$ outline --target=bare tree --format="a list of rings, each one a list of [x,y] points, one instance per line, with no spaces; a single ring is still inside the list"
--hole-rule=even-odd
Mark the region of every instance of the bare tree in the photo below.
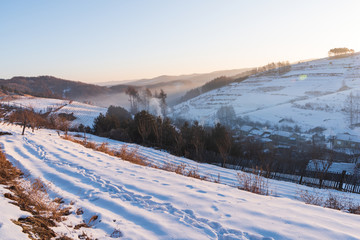
[[[141,102],[143,105],[145,111],[149,112],[150,106],[150,100],[152,97],[152,93],[150,89],[148,88],[144,89],[141,93]]]
[[[359,123],[360,107],[360,95],[357,93],[355,96],[351,91],[348,97],[347,97],[345,101],[345,105],[344,109],[345,111],[348,115],[348,119],[350,127],[354,126],[354,125]]]
[[[156,97],[160,99],[160,104],[162,116],[165,118],[167,114],[167,105],[166,101],[167,95],[164,91],[165,90],[161,89],[159,94],[156,94],[155,98]]]
[[[221,106],[218,110],[216,114],[218,119],[219,119],[220,123],[225,124],[223,125],[229,126],[232,124],[236,117],[236,115],[233,106],[229,105],[230,106]]]
[[[68,131],[70,127],[71,123],[66,117],[61,116],[57,116],[55,119],[56,128],[64,132],[65,132],[65,136],[69,135],[68,134]]]
[[[137,127],[138,133],[140,134],[143,143],[147,143],[146,142],[149,136],[154,129],[153,124],[154,126],[155,122],[152,115],[151,115],[145,111],[141,111],[135,115],[135,119]]]
[[[139,94],[135,87],[130,86],[126,89],[125,93],[129,96],[130,108],[130,112],[133,114],[135,114],[138,110]]]
[[[328,53],[329,57],[333,56],[337,56],[347,54],[353,54],[355,52],[354,49],[349,49],[344,47],[342,48],[336,48],[330,49]]]
[[[196,158],[202,161],[202,156],[205,144],[204,135],[204,130],[202,126],[196,121],[195,121],[193,126],[192,127],[191,131],[193,135],[192,135],[191,139],[191,143],[194,147],[195,148],[195,152]]]
[[[225,167],[225,165],[228,159],[229,154],[231,149],[232,141],[231,136],[229,132],[225,127],[218,123],[213,130],[212,135],[212,136],[214,139],[220,155],[222,159],[222,167]]]
[[[35,113],[33,109],[29,109],[21,108],[23,109],[19,109],[11,113],[11,114],[9,117],[9,122],[14,123],[21,123],[22,127],[23,127],[22,131],[22,135],[24,135],[26,127],[31,127],[34,132],[35,127],[38,126],[39,117],[38,114]]]

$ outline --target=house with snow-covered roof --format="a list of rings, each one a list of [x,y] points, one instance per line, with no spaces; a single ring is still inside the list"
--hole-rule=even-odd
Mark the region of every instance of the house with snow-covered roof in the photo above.
[[[356,163],[338,162],[333,162],[330,166],[328,170],[328,172],[337,173],[341,173],[344,171],[349,174],[356,174],[358,170]],[[322,160],[315,159],[311,160],[310,160],[308,164],[306,169],[308,170],[315,171],[320,171],[325,168],[327,164],[329,164],[326,160]]]
[[[244,125],[240,127],[239,130],[240,133],[245,135],[249,134],[252,130],[256,129],[259,130],[256,128],[251,126],[245,125]]]
[[[360,148],[360,138],[359,136],[351,135],[347,133],[343,133],[341,134],[337,134],[334,139],[333,142],[335,148]]]
[[[297,143],[295,142],[300,139],[300,136],[298,134],[290,132],[282,131],[274,131],[270,137],[273,141],[281,143],[285,143],[289,144],[289,143],[293,144]]]

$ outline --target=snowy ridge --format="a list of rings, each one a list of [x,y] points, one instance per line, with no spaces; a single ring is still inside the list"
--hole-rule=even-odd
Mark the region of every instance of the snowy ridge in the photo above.
[[[72,126],[75,127],[81,124],[85,126],[92,126],[95,118],[101,113],[105,114],[107,110],[106,108],[91,105],[74,101],[55,99],[48,98],[28,97],[19,97],[19,98],[9,101],[2,102],[7,105],[7,104],[12,105],[18,107],[26,107],[31,108],[38,112],[46,112],[50,110],[55,111],[57,114],[62,113],[70,114],[73,113],[76,118],[75,120],[71,122]]]
[[[193,99],[187,101],[174,107],[173,116],[196,120],[202,123],[209,124],[213,124],[216,120],[216,112],[222,106],[233,106],[237,116],[242,117],[249,117],[252,121],[269,122],[272,124],[278,124],[283,119],[290,119],[290,124],[297,124],[301,126],[304,131],[318,126],[322,126],[328,129],[328,134],[332,134],[353,131],[348,126],[347,116],[343,111],[346,97],[352,92],[357,93],[360,89],[360,55],[356,54],[345,58],[333,59],[324,59],[292,65],[289,72],[282,74],[256,75],[240,83],[233,83],[224,87],[201,95]],[[355,133],[360,132],[355,129]]]
[[[277,181],[269,181],[270,185],[278,197],[257,195],[226,185],[203,181],[152,168],[136,165],[62,139],[54,131],[41,130],[21,136],[19,127],[8,125],[1,125],[2,130],[12,132],[12,136],[0,136],[0,142],[9,160],[33,177],[39,177],[50,187],[51,193],[64,197],[66,201],[74,200],[76,205],[84,209],[84,219],[88,219],[95,214],[100,216],[93,229],[85,230],[98,239],[108,239],[115,228],[120,230],[124,235],[123,239],[295,239],[360,239],[358,225],[360,216],[325,208],[307,205],[296,199],[296,189],[311,189],[304,186]],[[147,148],[139,147],[138,151],[147,156],[149,160],[156,162],[172,161],[176,163],[185,162],[203,172],[208,171],[216,176],[220,172],[221,182],[231,185],[235,183],[236,171],[205,164],[198,164],[190,160],[175,157],[166,153]],[[90,140],[100,142],[108,141],[110,147],[118,148],[120,143],[92,136]],[[71,236],[71,232],[60,226],[59,230]],[[357,202],[360,196],[354,196]]]

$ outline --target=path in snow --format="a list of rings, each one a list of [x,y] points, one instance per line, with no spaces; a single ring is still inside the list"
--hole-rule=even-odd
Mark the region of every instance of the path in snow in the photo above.
[[[27,132],[25,136],[21,136],[19,127],[2,125],[3,130],[14,132],[13,136],[1,136],[0,141],[10,161],[17,165],[26,173],[44,180],[52,192],[63,197],[68,201],[75,200],[76,205],[85,209],[84,219],[88,221],[92,215],[97,214],[99,218],[94,227],[99,230],[94,237],[106,240],[115,229],[120,229],[124,234],[124,239],[292,239],[296,237],[303,239],[329,239],[333,238],[346,239],[355,239],[360,238],[358,230],[359,216],[313,206],[306,205],[296,200],[283,197],[271,197],[255,195],[229,186],[193,179],[157,169],[132,164],[59,138],[54,131],[42,130],[33,133]],[[215,173],[218,168],[227,182],[231,172],[234,177],[237,172],[208,165],[202,165]],[[285,192],[295,186],[288,183],[282,183],[285,187],[281,189],[281,196],[292,195]],[[164,156],[164,153],[148,148],[148,157]],[[173,162],[178,159],[173,157]]]

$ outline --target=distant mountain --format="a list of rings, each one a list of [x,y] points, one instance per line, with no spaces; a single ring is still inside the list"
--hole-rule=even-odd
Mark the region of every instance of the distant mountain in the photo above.
[[[77,99],[85,98],[101,94],[107,94],[111,92],[111,90],[105,87],[89,84],[61,79],[55,77],[49,76],[41,76],[37,77],[14,77],[8,80],[0,79],[0,86],[22,93],[27,93],[35,96],[48,97],[67,98],[76,100]]]
[[[215,78],[222,76],[233,76],[249,70],[252,68],[241,68],[243,69],[238,69],[226,70],[216,71],[208,73],[204,73],[198,74],[198,73],[183,75],[176,76],[172,76],[164,75],[153,78],[136,80],[127,80],[119,81],[101,82],[96,84],[103,86],[125,85],[142,86],[151,86],[157,84],[163,84],[168,83],[173,81],[190,82],[194,82],[192,83],[198,82],[199,86]]]
[[[245,68],[239,69],[217,71],[209,73],[197,74],[193,74],[174,76],[170,76],[164,75],[150,79],[145,79],[129,81],[99,83],[99,85],[108,86],[110,89],[119,91],[120,89],[124,89],[124,86],[130,85],[135,86],[141,88],[146,87],[153,91],[158,91],[162,89],[167,93],[168,97],[168,102],[170,105],[176,102],[188,91],[195,88],[199,87],[212,80],[219,77],[223,76],[230,77],[236,75],[238,75],[251,69],[252,68]],[[115,83],[122,83],[118,85]]]
[[[14,77],[10,79],[0,79],[0,84],[1,88],[14,92],[22,94],[29,94],[34,96],[43,97],[63,98],[81,101],[88,101],[104,107],[111,105],[128,106],[128,98],[125,93],[128,86],[134,86],[140,89],[145,87],[150,89],[153,93],[162,89],[167,93],[167,100],[170,105],[175,102],[184,94],[191,89],[201,86],[217,77],[224,76],[231,76],[241,74],[249,69],[235,69],[202,74],[193,74],[177,76],[161,76],[151,79],[145,79],[114,85],[100,86],[98,85],[61,79],[51,76],[26,77],[20,76]]]

